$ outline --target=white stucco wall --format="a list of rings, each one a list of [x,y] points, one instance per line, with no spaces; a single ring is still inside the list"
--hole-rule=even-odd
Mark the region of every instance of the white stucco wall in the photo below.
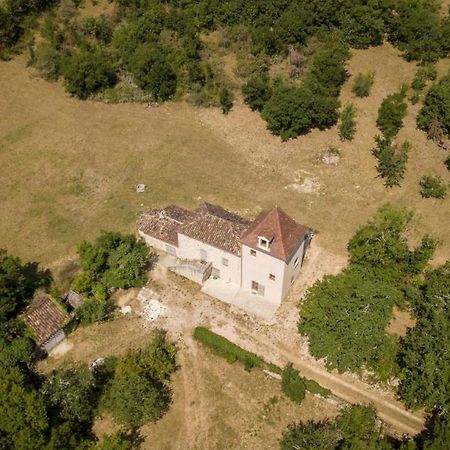
[[[166,253],[170,253],[176,255],[177,253],[177,249],[174,245],[168,244],[165,242],[148,235],[139,230],[138,229],[138,233],[142,238],[146,244],[147,245],[159,250],[160,250]],[[173,253],[169,252],[169,247],[171,247]]]
[[[241,258],[238,256],[207,244],[196,240],[182,234],[178,234],[178,247],[177,256],[182,259],[191,259],[198,260],[202,259],[201,249],[206,253],[206,261],[211,262],[214,268],[220,271],[220,278],[235,284],[240,285],[241,273]],[[228,266],[223,265],[223,258],[228,259]]]
[[[256,256],[251,255],[251,248],[244,245],[242,247],[242,289],[251,292],[252,284],[252,280],[264,286],[264,296],[255,295],[255,301],[264,299],[273,302],[280,303],[283,297],[283,290],[285,275],[285,268],[286,266],[284,262],[263,252],[256,250]],[[271,274],[275,275],[275,281],[270,280],[269,275]]]
[[[293,283],[292,280],[296,281],[295,280],[298,276],[301,270],[303,256],[305,249],[305,241],[303,241],[296,250],[294,254],[285,266],[282,293],[282,299],[286,296],[290,288]],[[299,262],[296,268],[295,266],[295,260],[299,257]]]

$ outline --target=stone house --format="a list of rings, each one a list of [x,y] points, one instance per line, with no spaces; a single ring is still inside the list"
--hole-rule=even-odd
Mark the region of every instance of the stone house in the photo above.
[[[171,267],[174,271],[201,284],[210,278],[219,279],[255,296],[259,300],[279,304],[286,295],[301,269],[305,254],[312,236],[311,230],[295,221],[281,209],[277,207],[261,213],[255,220],[250,221],[215,205],[204,203],[194,211],[189,211],[174,205],[148,211],[142,214],[138,223],[138,233],[147,244],[172,256],[173,260]]]

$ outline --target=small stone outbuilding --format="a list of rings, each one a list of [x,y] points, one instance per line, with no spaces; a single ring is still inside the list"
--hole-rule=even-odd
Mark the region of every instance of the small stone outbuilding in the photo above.
[[[72,317],[60,306],[45,294],[40,294],[34,298],[23,314],[23,321],[30,327],[34,334],[36,343],[41,350],[47,353],[51,351],[55,346],[65,339],[65,335],[64,328]]]

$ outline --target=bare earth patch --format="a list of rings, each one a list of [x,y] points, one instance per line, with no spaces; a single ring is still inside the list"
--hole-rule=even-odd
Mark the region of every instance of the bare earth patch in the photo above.
[[[398,307],[394,306],[393,311],[393,317],[389,323],[386,331],[391,334],[398,336],[405,336],[409,328],[413,328],[416,324],[416,320],[412,316],[410,312],[401,310]]]

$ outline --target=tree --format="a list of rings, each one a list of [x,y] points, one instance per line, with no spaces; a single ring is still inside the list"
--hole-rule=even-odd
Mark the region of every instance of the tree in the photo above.
[[[175,368],[175,347],[166,341],[164,332],[156,330],[150,343],[136,354],[122,358],[117,362],[114,375],[106,390],[105,399],[105,405],[108,410],[117,421],[132,429],[136,428],[148,422],[155,421],[161,417],[167,409],[170,401],[170,393],[167,382],[171,373]]]
[[[352,104],[347,104],[340,114],[340,120],[341,122],[339,126],[339,133],[341,140],[352,140],[356,131],[356,125],[355,120],[356,110]]]
[[[417,117],[417,124],[420,129],[429,132],[435,123],[438,123],[444,130],[446,134],[450,134],[450,74],[438,80],[440,81],[432,85],[425,97],[424,104]]]
[[[407,111],[407,106],[405,101],[406,93],[406,89],[402,88],[400,91],[386,97],[383,101],[378,111],[377,125],[380,130],[384,133],[385,137],[390,138],[394,137],[398,132],[402,126],[403,120]]]
[[[232,108],[233,104],[233,95],[231,91],[225,87],[222,87],[219,91],[219,103],[224,114],[228,114]]]
[[[282,392],[291,399],[295,403],[301,404],[304,398],[305,398],[306,388],[303,378],[299,376],[298,370],[294,369],[292,363],[288,363],[284,368],[282,373],[281,388]]]
[[[125,435],[121,432],[117,432],[111,435],[106,435],[103,440],[102,444],[98,444],[95,448],[97,450],[130,450],[134,447],[129,437]]]
[[[384,180],[385,186],[392,187],[396,185],[400,185],[401,180],[403,179],[410,149],[410,145],[408,141],[405,141],[400,148],[396,145],[392,145],[392,138],[390,137],[376,136],[375,139],[377,146],[373,151],[374,156],[378,159],[377,169],[378,173]]]
[[[94,243],[83,242],[79,247],[80,264],[83,270],[74,281],[74,286],[77,291],[93,297],[98,303],[96,304],[92,299],[86,302],[86,313],[90,315],[96,311],[100,312],[100,303],[104,311],[108,294],[108,289],[138,287],[144,285],[147,278],[146,272],[149,261],[149,251],[145,244],[131,235],[124,235],[113,232],[102,232]]]
[[[33,449],[42,448],[45,441],[45,433],[48,427],[47,415],[45,405],[42,396],[33,389],[32,385],[28,384],[21,372],[15,367],[4,368],[0,366],[0,410],[3,412],[0,415],[0,444],[2,448]]]
[[[351,407],[347,407],[343,412],[332,421],[327,421],[317,422],[309,421],[305,423],[290,424],[284,433],[280,443],[281,450],[294,450],[298,449],[307,450],[327,450],[350,449],[391,450],[397,447],[398,443],[391,444],[392,440],[388,440],[377,426],[375,410],[371,407],[359,405],[356,405]]]
[[[168,61],[164,51],[157,47],[151,47],[142,45],[137,48],[133,54],[129,65],[132,73],[140,87],[146,91],[152,94],[154,98],[163,101],[170,99],[176,93],[177,83],[177,76]]]
[[[450,403],[450,364],[447,351],[450,347],[450,315],[449,311],[450,295],[450,260],[445,264],[427,273],[420,303],[416,302],[414,306],[418,318],[416,326],[408,331],[405,337],[401,339],[398,359],[401,370],[400,375],[401,383],[399,387],[399,394],[409,407],[418,408],[424,406],[431,410],[435,408],[448,410]]]
[[[242,87],[242,91],[244,98],[245,103],[249,105],[252,110],[257,111],[261,111],[266,103],[270,98],[272,93],[272,89],[270,83],[269,77],[266,73],[262,73],[254,76],[248,80],[244,86]]]
[[[358,97],[365,97],[369,96],[371,88],[374,82],[374,72],[370,72],[366,74],[359,73],[355,78],[352,90]]]
[[[59,369],[48,376],[43,384],[41,391],[50,406],[57,409],[59,417],[65,420],[89,423],[93,420],[97,394],[95,381],[93,373],[85,365],[74,365]]]
[[[421,188],[420,193],[423,198],[431,198],[444,199],[446,196],[447,189],[441,177],[437,176],[430,175],[426,175],[421,178],[420,183]]]
[[[87,51],[89,50],[81,50],[71,55],[63,68],[64,82],[67,91],[71,94],[81,99],[85,100],[91,95],[113,85],[116,81],[116,77],[114,69],[107,55],[103,52],[99,50]]]

